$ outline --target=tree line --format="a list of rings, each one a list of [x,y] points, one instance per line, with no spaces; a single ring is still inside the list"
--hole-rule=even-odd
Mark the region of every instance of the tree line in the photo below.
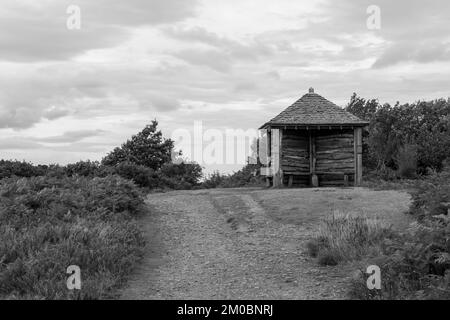
[[[430,170],[439,172],[442,168],[445,159],[450,158],[450,99],[438,99],[430,101],[419,101],[412,103],[390,105],[389,103],[382,104],[376,99],[365,99],[354,93],[345,109],[351,113],[370,123],[363,135],[363,161],[366,171],[374,171],[387,178],[393,177],[412,178],[419,174],[427,174]]]

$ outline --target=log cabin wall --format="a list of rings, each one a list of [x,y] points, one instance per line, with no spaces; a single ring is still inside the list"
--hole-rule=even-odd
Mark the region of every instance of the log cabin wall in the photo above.
[[[283,130],[281,154],[281,167],[283,174],[283,185],[304,186],[309,186],[310,182],[310,169],[309,146],[309,133],[305,130]]]
[[[319,186],[330,186],[343,185],[346,183],[350,185],[354,184],[355,178],[354,133],[353,129],[335,130],[288,130],[282,130],[282,135],[280,168],[283,175],[283,185],[288,186],[306,187],[311,185],[311,173],[317,174],[319,181]],[[344,182],[344,175],[346,175],[348,180]],[[310,158],[311,148],[313,156]]]
[[[355,174],[354,139],[354,133],[352,129],[347,130],[319,130],[315,131],[315,170],[319,178],[319,186],[328,186],[341,185],[344,183],[343,179],[343,175],[347,175],[348,179],[348,183],[354,184]]]

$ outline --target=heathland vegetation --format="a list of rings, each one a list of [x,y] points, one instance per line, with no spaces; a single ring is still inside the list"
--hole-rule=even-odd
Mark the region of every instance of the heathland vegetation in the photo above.
[[[380,105],[377,100],[365,100],[353,94],[347,110],[370,122],[369,128],[364,135],[364,166],[366,179],[371,179],[366,185],[387,188],[399,188],[406,187],[413,197],[409,213],[415,221],[405,230],[395,230],[376,218],[341,214],[325,220],[320,227],[316,237],[307,244],[310,255],[317,258],[319,265],[335,265],[348,262],[360,262],[361,270],[353,281],[350,292],[351,298],[370,299],[450,299],[450,162],[450,101],[441,99],[434,101],[392,106],[388,104]],[[381,269],[382,285],[381,290],[368,290],[366,283],[367,276],[364,267],[370,264],[378,265]]]
[[[163,137],[154,121],[140,132],[105,156],[101,161],[81,161],[66,165],[35,165],[20,161],[0,160],[0,298],[35,298],[78,299],[112,297],[138,260],[144,247],[144,241],[136,219],[148,209],[144,204],[144,195],[150,192],[178,189],[255,186],[261,184],[257,165],[248,165],[232,175],[213,174],[204,178],[200,164],[174,161],[174,142]],[[346,109],[370,123],[363,137],[364,176],[368,186],[395,187],[406,185],[413,199],[410,211],[416,222],[407,230],[395,230],[373,218],[342,214],[327,219],[319,228],[317,236],[309,242],[308,249],[320,264],[331,265],[369,260],[381,267],[383,277],[381,291],[367,291],[364,273],[352,283],[351,295],[355,298],[450,298],[450,226],[448,216],[450,205],[450,167],[446,159],[450,159],[450,100],[440,100],[393,106],[353,95]],[[77,264],[81,269],[83,282],[81,291],[69,291],[66,287],[66,267]]]
[[[64,166],[56,165],[35,165],[25,162],[0,160],[0,299],[95,299],[113,297],[115,292],[141,256],[145,243],[136,219],[148,209],[144,204],[144,196],[150,189],[188,189],[199,184],[202,172],[200,165],[185,163],[174,164],[170,161],[174,142],[163,138],[155,120],[142,131],[107,155],[101,162],[82,161]],[[80,266],[82,283],[81,290],[68,290],[66,286],[66,268],[72,265]]]

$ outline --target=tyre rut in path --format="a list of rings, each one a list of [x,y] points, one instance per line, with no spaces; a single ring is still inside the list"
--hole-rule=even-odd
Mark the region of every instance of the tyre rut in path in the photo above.
[[[206,191],[181,191],[150,195],[147,202],[152,212],[142,221],[144,231],[148,239],[147,251],[143,261],[122,292],[121,298],[126,299],[340,299],[345,298],[346,275],[341,273],[335,268],[319,267],[305,252],[305,243],[311,236],[311,231],[307,227],[279,223],[269,218],[258,202],[254,192],[240,189],[220,190]]]

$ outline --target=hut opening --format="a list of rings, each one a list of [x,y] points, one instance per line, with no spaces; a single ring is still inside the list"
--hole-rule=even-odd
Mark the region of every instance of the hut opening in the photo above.
[[[310,88],[308,93],[274,118],[259,128],[265,132],[266,138],[266,165],[261,170],[261,175],[266,176],[267,184],[275,187],[284,186],[301,186],[308,187],[350,185],[359,186],[362,181],[362,130],[368,123],[349,113],[330,101],[315,93],[313,88]]]

